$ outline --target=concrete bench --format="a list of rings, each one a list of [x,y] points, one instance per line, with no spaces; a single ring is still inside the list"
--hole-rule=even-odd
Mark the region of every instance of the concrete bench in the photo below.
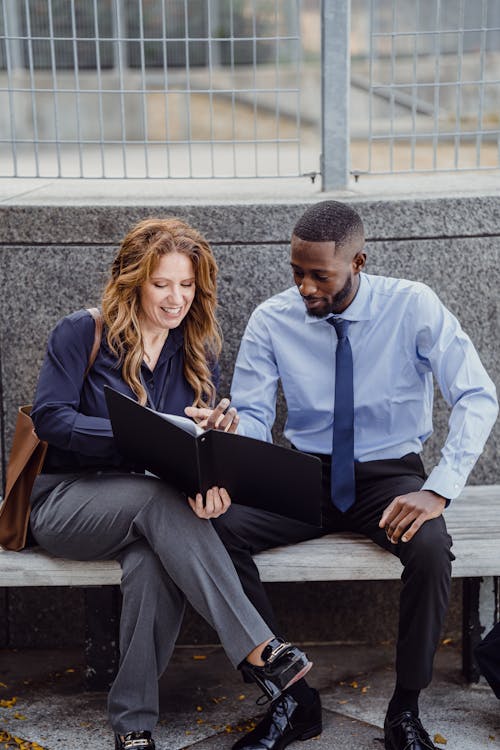
[[[463,614],[463,672],[469,681],[476,681],[478,677],[471,653],[484,628],[488,629],[499,617],[500,539],[500,485],[468,486],[446,512],[447,527],[454,540],[453,551],[456,557],[452,573],[453,577],[464,579]],[[121,572],[116,561],[80,562],[52,557],[36,547],[19,553],[0,550],[0,586],[86,586],[88,631],[86,646],[88,681],[89,687],[103,687],[116,665],[116,643],[109,630],[116,636],[118,603],[118,591],[114,602],[104,595],[102,587],[119,584]],[[263,580],[267,582],[285,582],[399,579],[402,568],[398,559],[369,540],[356,534],[340,533],[293,545],[272,549],[255,556]]]

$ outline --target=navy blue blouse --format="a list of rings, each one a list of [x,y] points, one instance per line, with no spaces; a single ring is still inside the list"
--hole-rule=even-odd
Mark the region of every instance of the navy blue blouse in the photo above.
[[[116,450],[105,400],[103,386],[108,385],[135,399],[135,395],[122,378],[119,363],[107,346],[105,333],[94,365],[85,379],[84,375],[94,340],[95,325],[93,318],[86,310],[80,310],[60,320],[50,335],[46,354],[39,376],[32,412],[32,417],[37,435],[49,444],[43,473],[73,472],[84,469],[118,467],[125,469],[140,468],[127,466]],[[162,412],[184,415],[184,407],[193,403],[194,394],[184,375],[183,326],[170,331],[153,372],[143,362],[142,369],[143,381],[149,393],[150,405]]]

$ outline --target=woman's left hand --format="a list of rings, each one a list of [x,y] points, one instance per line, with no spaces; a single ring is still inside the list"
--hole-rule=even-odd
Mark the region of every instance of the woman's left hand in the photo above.
[[[188,501],[193,512],[200,518],[206,519],[217,518],[228,510],[231,504],[231,499],[227,491],[224,488],[214,487],[207,491],[204,505],[202,493],[198,493],[195,500],[189,496]]]

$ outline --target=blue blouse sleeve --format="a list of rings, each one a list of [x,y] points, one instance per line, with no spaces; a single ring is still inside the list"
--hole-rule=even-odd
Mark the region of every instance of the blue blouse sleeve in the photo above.
[[[47,351],[39,377],[31,416],[39,438],[58,448],[86,455],[107,458],[116,455],[110,420],[104,416],[90,416],[79,412],[81,396],[85,373],[94,339],[95,325],[92,317],[84,311],[62,318],[49,337]]]

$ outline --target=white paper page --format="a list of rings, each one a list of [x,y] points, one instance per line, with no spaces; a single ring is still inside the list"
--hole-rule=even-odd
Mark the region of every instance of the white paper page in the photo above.
[[[189,418],[176,415],[161,413],[157,412],[160,416],[173,424],[183,429],[187,432],[191,434],[195,437],[202,434],[205,431],[200,427],[193,421]]]

